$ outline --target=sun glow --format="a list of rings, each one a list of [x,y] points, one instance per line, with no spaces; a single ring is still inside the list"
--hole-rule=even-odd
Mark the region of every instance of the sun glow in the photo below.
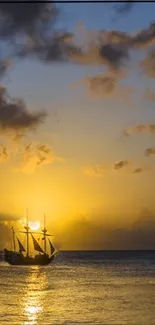
[[[29,223],[28,223],[31,230],[38,230],[40,227],[41,226],[40,221],[29,221]]]

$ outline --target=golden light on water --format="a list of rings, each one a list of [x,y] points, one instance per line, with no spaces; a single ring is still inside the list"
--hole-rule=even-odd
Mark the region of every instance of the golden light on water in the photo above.
[[[44,298],[45,293],[44,291],[47,287],[47,279],[45,274],[41,272],[40,271],[38,267],[33,267],[30,269],[30,273],[27,279],[27,284],[24,297],[24,301],[22,305],[23,313],[24,311],[24,315],[26,318],[26,322],[25,320],[24,325],[37,325],[42,316],[44,308],[44,306],[43,308],[45,296]]]
[[[33,325],[37,324],[37,321],[39,313],[43,312],[42,311],[42,307],[40,306],[41,307],[37,306],[32,306],[34,305],[25,307],[25,312],[27,316],[28,320],[29,321],[25,322],[25,325]],[[31,303],[31,301],[28,302]],[[32,303],[34,303],[33,301]]]
[[[34,315],[38,314],[38,312],[42,310],[42,308],[37,306],[27,306],[25,309],[25,310],[27,313],[28,314],[34,316],[32,315],[36,316]]]

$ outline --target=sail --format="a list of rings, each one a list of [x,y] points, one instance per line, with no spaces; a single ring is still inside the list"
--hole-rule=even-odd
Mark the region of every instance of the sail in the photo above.
[[[17,239],[19,247],[19,252],[25,252],[25,249],[21,243],[17,237]]]
[[[32,240],[33,238],[34,249],[39,252],[44,253],[44,252],[36,240],[32,234],[31,232]]]
[[[48,239],[50,245],[51,255],[53,254],[55,249],[54,248],[50,240]]]

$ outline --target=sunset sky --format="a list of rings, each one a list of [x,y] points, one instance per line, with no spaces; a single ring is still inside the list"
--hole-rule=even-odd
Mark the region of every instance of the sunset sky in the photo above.
[[[73,34],[79,47],[87,51],[86,55],[81,56],[78,52],[69,55],[69,62],[42,59],[37,55],[28,55],[24,58],[10,55],[11,51],[5,37],[1,43],[2,59],[11,59],[11,65],[1,78],[1,89],[6,88],[10,98],[21,98],[25,103],[28,111],[34,114],[41,111],[45,111],[47,115],[41,124],[37,124],[36,130],[23,130],[17,127],[21,137],[13,140],[16,124],[14,122],[14,129],[3,125],[3,116],[0,112],[0,133],[1,137],[0,146],[0,211],[1,224],[8,221],[7,227],[11,226],[11,222],[25,217],[27,207],[31,219],[42,221],[45,212],[50,230],[54,229],[56,236],[56,241],[62,243],[62,248],[96,248],[101,249],[115,247],[123,247],[126,238],[128,247],[137,237],[139,247],[143,241],[144,236],[146,245],[149,232],[155,225],[155,113],[154,109],[155,101],[154,81],[155,75],[155,54],[151,51],[155,43],[155,26],[149,27],[154,20],[155,4],[148,3],[135,4],[131,10],[119,14],[105,4],[58,4],[62,12],[55,28],[63,28]],[[104,36],[104,44],[118,43],[122,47],[118,61],[114,52],[114,59],[112,53],[105,50],[105,57],[102,61],[96,53],[98,47],[96,41],[100,30]],[[103,239],[104,229],[108,229],[106,234],[113,239],[105,243]],[[123,40],[122,31],[128,34],[128,40]],[[112,33],[106,34],[105,32],[117,31],[119,36]],[[0,111],[2,106],[2,96],[0,93]],[[90,38],[93,39],[93,49],[90,44]],[[135,228],[141,229],[135,236]],[[144,34],[138,35],[142,30],[146,30]],[[0,13],[4,13],[0,4]],[[147,233],[143,234],[148,224]],[[155,245],[151,240],[148,245]],[[116,233],[121,227],[120,234]]]

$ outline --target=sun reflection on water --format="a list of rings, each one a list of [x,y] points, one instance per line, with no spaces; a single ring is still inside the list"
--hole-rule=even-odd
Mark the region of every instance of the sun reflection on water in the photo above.
[[[43,315],[44,307],[45,295],[45,291],[48,286],[48,282],[46,276],[46,274],[38,267],[32,268],[31,267],[26,281],[27,283],[25,289],[23,305],[23,311],[24,321],[23,325],[37,325]]]

